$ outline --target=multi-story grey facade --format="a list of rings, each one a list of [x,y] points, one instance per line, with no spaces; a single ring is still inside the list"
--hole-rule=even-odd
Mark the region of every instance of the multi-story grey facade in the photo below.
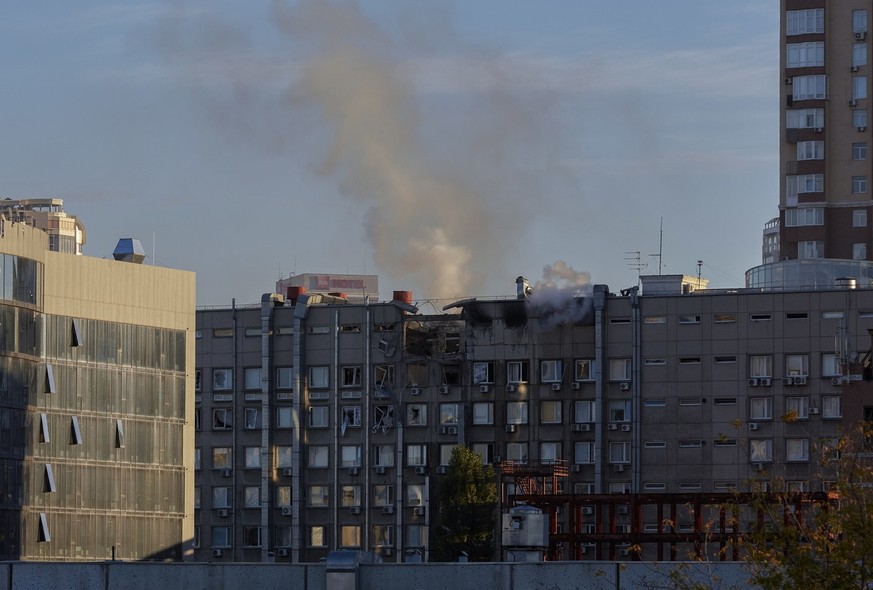
[[[442,314],[422,315],[404,300],[368,305],[315,295],[292,301],[268,294],[260,306],[198,311],[198,386],[197,559],[317,561],[337,547],[380,551],[386,561],[427,556],[433,491],[455,445],[467,444],[487,461],[547,462],[563,458],[570,466],[564,493],[670,493],[746,491],[778,481],[794,490],[820,489],[819,454],[849,423],[862,418],[860,360],[870,347],[868,330],[873,328],[873,290],[844,287],[821,291],[694,291],[683,277],[656,277],[637,290],[614,294],[601,285],[585,296],[460,301]],[[858,416],[844,416],[842,408],[851,404]]]

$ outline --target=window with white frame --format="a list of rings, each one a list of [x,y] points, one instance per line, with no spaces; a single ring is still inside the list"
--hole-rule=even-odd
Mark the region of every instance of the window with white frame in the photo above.
[[[800,194],[823,192],[824,174],[806,174],[804,175],[792,175],[786,177],[786,197],[791,198],[795,198]]]
[[[867,98],[867,76],[854,76],[852,79],[852,99],[863,99]]]
[[[232,468],[232,449],[229,447],[214,447],[212,450],[212,469],[227,469]]]
[[[827,99],[827,75],[808,75],[806,76],[794,76],[792,79],[793,100],[822,99]]]
[[[244,447],[244,467],[247,469],[259,469],[261,466],[261,447]]]
[[[853,33],[860,33],[867,32],[867,11],[864,9],[852,10],[852,15]]]
[[[866,260],[867,256],[867,243],[853,243],[853,260]]]
[[[541,363],[541,377],[540,379],[542,383],[554,383],[562,381],[562,361],[558,360],[543,360]]]
[[[407,418],[406,422],[408,426],[427,426],[427,404],[407,404]]]
[[[595,400],[578,400],[574,402],[574,423],[590,423],[596,421],[595,406]]]
[[[788,438],[786,441],[786,460],[790,462],[805,462],[809,461],[809,440],[805,438]]]
[[[309,526],[308,542],[308,546],[313,547],[327,547],[327,527],[321,525]]]
[[[853,43],[852,61],[852,65],[857,67],[858,66],[867,65],[867,43]]]
[[[379,387],[393,387],[395,374],[394,365],[387,364],[389,365],[376,365],[374,368],[374,380],[378,388]]]
[[[246,390],[261,390],[261,367],[256,367],[252,368],[244,368],[244,386]]]
[[[541,442],[540,447],[540,461],[556,461],[561,459],[561,442]]]
[[[329,366],[311,366],[309,369],[309,387],[317,389],[327,388],[330,386],[329,373]]]
[[[231,390],[233,387],[233,370],[229,368],[213,369],[213,390],[218,391],[222,391]]]
[[[222,408],[213,409],[213,421],[212,430],[229,430],[233,428],[233,414],[231,409]]]
[[[785,223],[786,227],[810,226],[823,225],[824,210],[820,207],[806,207],[802,208],[785,208]]]
[[[815,33],[824,33],[824,8],[813,8],[815,9],[795,10],[790,10],[786,12],[786,35],[790,36]]]
[[[594,451],[594,442],[575,442],[575,463],[580,464],[593,464],[595,460]]]
[[[275,447],[276,461],[276,468],[291,468],[293,465],[293,456],[292,447],[288,445],[280,445]]]
[[[762,462],[769,462],[773,460],[773,443],[772,439],[754,439],[749,441],[750,456],[750,460],[755,463]]]
[[[427,545],[427,527],[423,525],[406,525],[406,547],[423,547]]]
[[[560,424],[562,420],[562,402],[557,400],[540,401],[540,422],[543,424]]]
[[[354,366],[345,366],[341,367],[341,387],[361,387],[361,382],[362,368],[359,364]]]
[[[407,466],[427,466],[427,458],[426,445],[416,444],[409,444],[406,448],[406,462]]]
[[[749,403],[750,404],[749,415],[750,420],[772,420],[772,398],[754,397],[756,398],[750,398]]]
[[[612,464],[625,464],[630,462],[630,442],[614,442],[609,442],[609,462]]]
[[[787,68],[823,66],[825,49],[824,42],[818,41],[816,42],[794,43],[787,44],[786,48]]]
[[[329,446],[317,445],[315,446],[309,446],[308,451],[308,468],[329,468]]]
[[[244,413],[244,428],[249,430],[256,429],[260,427],[260,414],[259,409],[255,408],[245,408]]]
[[[797,245],[799,259],[807,259],[824,258],[824,241],[799,241]]]
[[[868,118],[866,109],[854,109],[852,112],[852,126],[858,128],[867,126],[867,122]]]
[[[293,374],[292,367],[276,367],[276,383],[275,385],[276,389],[280,389],[287,390],[293,388]]]
[[[828,418],[830,419],[842,417],[841,410],[841,396],[822,396],[822,403],[821,414],[823,418]]]
[[[394,485],[379,484],[373,485],[373,505],[377,507],[392,506],[394,503]]]
[[[424,497],[423,492],[423,485],[419,484],[407,484],[406,491],[406,506],[418,506],[422,505]]]
[[[804,420],[809,418],[809,400],[808,396],[792,396],[785,398],[785,408],[787,416],[792,420]]]
[[[863,194],[867,192],[867,176],[852,176],[852,194]]]
[[[629,381],[631,376],[631,358],[616,358],[609,360],[609,377],[611,381]]]
[[[506,402],[506,424],[527,424],[528,422],[527,402]]]
[[[261,527],[255,526],[243,526],[243,546],[248,547],[261,547],[262,543],[262,531]]]
[[[786,113],[786,128],[791,129],[818,128],[824,128],[824,109],[820,108],[807,108],[805,109],[789,109]]]
[[[608,422],[629,422],[631,419],[631,400],[611,400],[608,404]]]
[[[361,406],[343,406],[341,409],[341,417],[342,421],[341,426],[342,428],[355,427],[361,427]]]
[[[361,489],[360,485],[340,485],[340,506],[345,507],[350,507],[361,506]]]
[[[823,353],[821,357],[822,363],[822,377],[836,377],[842,374],[838,356],[833,353]]]
[[[375,548],[388,547],[394,547],[393,534],[394,529],[393,525],[372,525],[373,545]]]
[[[492,402],[475,402],[473,405],[473,425],[490,425],[494,423],[493,415],[494,411]]]
[[[230,547],[230,527],[226,526],[213,526],[212,531],[211,546],[217,548],[225,548]]]
[[[852,227],[867,227],[867,210],[863,209],[858,210],[853,210],[853,220]]]
[[[357,445],[342,445],[340,448],[340,467],[344,468],[361,467],[361,457],[362,455],[361,446]]]
[[[260,486],[244,486],[243,491],[243,508],[260,508]]]
[[[506,443],[506,459],[510,461],[524,462],[528,461],[528,443]]]
[[[579,359],[575,361],[575,368],[574,381],[593,381],[596,377],[595,364],[594,359]]]
[[[373,460],[374,466],[391,467],[394,465],[394,445],[375,445],[374,447]]]
[[[212,509],[221,508],[227,508],[231,507],[231,497],[230,488],[226,486],[221,486],[212,488]]]
[[[456,403],[442,403],[440,406],[440,425],[457,425],[459,422],[460,405]]]
[[[329,406],[310,406],[308,411],[309,415],[309,427],[314,428],[325,428],[329,427]]]
[[[329,507],[329,485],[310,485],[308,492],[308,507]]]
[[[801,141],[797,143],[796,151],[797,161],[812,160],[820,160],[824,159],[824,141]]]
[[[868,150],[866,142],[857,142],[852,144],[852,159],[856,161],[862,161],[867,159],[867,152]]]
[[[472,368],[473,384],[490,384],[494,383],[494,362],[474,362]]]
[[[786,354],[785,359],[786,368],[785,368],[787,376],[805,376],[809,375],[808,356],[807,354]]]
[[[276,408],[276,422],[275,427],[279,429],[290,429],[293,425],[293,408],[289,407],[281,406]]]
[[[525,383],[529,380],[528,373],[528,361],[509,361],[506,363],[507,369],[507,383],[512,384]]]

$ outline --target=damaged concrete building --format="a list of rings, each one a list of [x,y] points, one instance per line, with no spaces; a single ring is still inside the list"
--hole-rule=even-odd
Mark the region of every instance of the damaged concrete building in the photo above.
[[[197,311],[197,385],[196,560],[316,562],[337,548],[377,551],[385,562],[427,559],[433,490],[456,444],[468,445],[490,464],[567,465],[548,494],[681,494],[747,491],[777,479],[795,490],[820,489],[818,458],[828,442],[868,413],[861,364],[870,346],[868,330],[873,329],[873,292],[848,283],[817,291],[705,290],[701,281],[681,276],[643,278],[642,291],[630,289],[617,294],[600,284],[583,293],[535,293],[520,284],[517,299],[467,299],[425,315],[413,303],[410,292],[396,292],[392,302],[351,303],[340,297],[295,291],[265,295],[260,305]],[[556,534],[592,525],[557,511],[551,527]],[[503,500],[517,492],[512,477],[501,477]]]

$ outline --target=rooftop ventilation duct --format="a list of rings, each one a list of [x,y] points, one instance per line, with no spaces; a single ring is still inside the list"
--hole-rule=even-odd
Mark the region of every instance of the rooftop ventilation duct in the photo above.
[[[123,238],[118,241],[112,256],[118,261],[128,262],[140,264],[145,260],[145,252],[141,243],[138,239],[128,238]]]

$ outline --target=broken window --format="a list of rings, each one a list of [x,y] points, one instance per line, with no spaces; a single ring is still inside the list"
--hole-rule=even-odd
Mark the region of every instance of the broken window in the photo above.
[[[376,405],[374,408],[374,413],[373,432],[381,431],[384,433],[391,429],[395,425],[394,407],[389,405]]]
[[[473,362],[473,371],[472,375],[474,384],[489,384],[494,382],[494,362]]]
[[[341,387],[361,387],[361,365],[357,366],[346,366],[342,367],[342,380]]]
[[[374,369],[374,374],[376,386],[380,388],[393,387],[394,383],[394,365],[376,365]]]

